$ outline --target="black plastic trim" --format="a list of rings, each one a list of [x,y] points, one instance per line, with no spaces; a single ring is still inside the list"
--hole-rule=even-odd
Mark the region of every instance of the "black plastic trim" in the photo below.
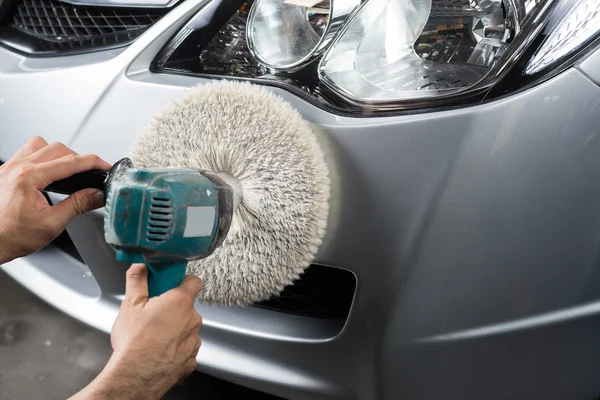
[[[252,305],[256,307],[279,312],[307,317],[337,320],[346,320],[350,312],[355,294],[357,283],[356,275],[349,270],[316,264],[312,264],[305,271],[294,283],[288,286],[278,295],[273,296],[268,300]]]
[[[9,28],[0,28],[0,47],[4,48],[20,55],[35,58],[43,58],[81,55],[124,48],[128,46],[135,41],[135,39],[117,44],[111,45],[93,47],[67,50],[45,50],[40,46],[39,39],[34,38]]]
[[[12,2],[11,9],[6,11],[4,17],[0,22],[0,46],[30,57],[50,57],[76,55],[121,48],[128,46],[155,23],[172,10],[176,5],[169,7],[124,7],[108,5],[76,5],[58,0],[18,0]]]

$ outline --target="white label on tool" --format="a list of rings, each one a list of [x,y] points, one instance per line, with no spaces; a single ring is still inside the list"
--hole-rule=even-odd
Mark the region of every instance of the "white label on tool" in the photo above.
[[[187,207],[186,225],[183,236],[186,237],[201,237],[210,236],[214,228],[214,222],[216,210],[216,206],[199,206],[197,207]]]

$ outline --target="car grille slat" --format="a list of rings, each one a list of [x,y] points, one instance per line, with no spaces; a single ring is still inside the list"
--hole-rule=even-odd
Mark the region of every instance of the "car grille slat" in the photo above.
[[[11,16],[0,24],[0,28],[7,29],[19,37],[43,51],[69,51],[86,50],[127,44],[136,38],[168,12],[170,8],[148,8],[120,7],[89,5],[76,5],[56,0],[19,0]]]

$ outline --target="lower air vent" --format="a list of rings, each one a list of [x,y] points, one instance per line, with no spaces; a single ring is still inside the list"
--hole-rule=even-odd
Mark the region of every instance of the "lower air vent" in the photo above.
[[[173,212],[172,203],[171,199],[155,196],[151,200],[150,212],[147,227],[147,240],[154,242],[161,242],[167,239],[167,238],[172,226]]]
[[[154,23],[168,12],[169,8],[143,8],[76,5],[56,0],[17,0],[12,16],[7,16],[1,26],[0,40],[9,45],[18,45],[19,50],[25,48],[34,53],[47,53],[81,51],[117,46],[129,43],[135,39]]]
[[[316,318],[339,319],[346,319],[350,311],[356,287],[356,277],[352,272],[342,269],[313,264],[304,273],[300,278],[291,285],[285,288],[281,294],[263,302],[254,304],[255,307],[286,313]]]
[[[63,230],[64,231],[50,243],[60,250],[81,263],[85,264],[85,263],[81,255],[78,251],[67,231]],[[53,204],[48,195],[43,192],[45,198],[49,205]],[[0,161],[0,165],[2,165],[2,161]]]
[[[65,229],[52,243],[52,244],[62,251],[81,263],[85,264],[81,255],[78,251],[73,242],[71,238]]]

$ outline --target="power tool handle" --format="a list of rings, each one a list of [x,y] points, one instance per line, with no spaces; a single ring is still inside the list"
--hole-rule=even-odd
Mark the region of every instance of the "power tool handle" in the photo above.
[[[151,263],[147,264],[148,270],[148,281],[149,297],[153,297],[158,296],[180,285],[185,277],[186,271],[187,263]]]
[[[85,172],[79,173],[65,179],[54,182],[45,188],[44,191],[46,191],[68,195],[72,194],[80,190],[88,188],[93,188],[103,190],[105,190],[105,183],[108,173],[100,170],[91,170]]]

